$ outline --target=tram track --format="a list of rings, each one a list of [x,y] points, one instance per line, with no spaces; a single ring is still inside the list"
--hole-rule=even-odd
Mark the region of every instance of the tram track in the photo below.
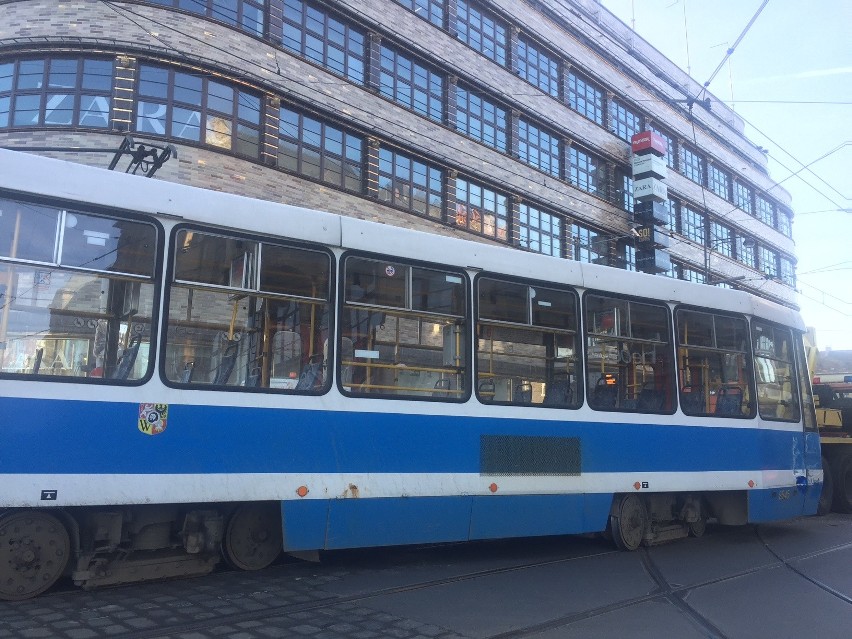
[[[275,566],[272,570],[281,573],[269,575],[270,581],[291,580],[305,584],[296,590],[303,596],[314,596],[313,600],[276,604],[269,602],[254,609],[227,613],[211,612],[207,618],[160,624],[150,628],[108,633],[110,637],[142,639],[155,639],[193,634],[199,636],[224,636],[215,630],[220,627],[295,616],[339,609],[330,614],[341,616],[345,607],[354,604],[368,608],[370,601],[379,598],[433,589],[469,581],[618,554],[616,550],[604,550],[599,552],[518,563],[512,565],[474,570],[439,578],[422,580],[390,587],[370,589],[343,595],[323,593],[323,583],[308,584],[307,566],[301,564],[302,576],[286,573],[297,564]],[[814,551],[785,557],[775,550],[760,529],[756,526],[752,529],[757,539],[772,557],[771,562],[686,585],[669,582],[653,557],[653,549],[641,548],[637,553],[642,566],[654,585],[652,590],[641,595],[488,636],[488,639],[521,639],[599,617],[645,603],[665,603],[675,607],[703,636],[727,639],[727,635],[716,625],[690,606],[686,600],[689,593],[702,588],[783,567],[846,603],[852,604],[851,598],[810,577],[794,566],[796,562],[849,548],[852,543],[844,543]],[[116,607],[105,603],[102,616],[97,608],[89,608],[87,617],[80,616],[79,626],[84,627],[93,619],[112,619]],[[229,600],[264,593],[247,584],[243,590],[237,589],[220,599],[224,609]],[[47,594],[41,598],[49,608],[51,599],[62,599],[66,607],[79,591],[63,590]],[[314,578],[330,577],[329,583],[351,572],[351,567],[344,562],[339,570],[317,570]],[[104,589],[104,593],[116,593],[131,586]],[[38,616],[32,618],[32,628],[40,627]],[[156,598],[162,600],[162,596],[152,598],[148,605],[153,606]],[[364,565],[359,561],[353,571],[357,571]],[[404,563],[388,565],[404,567]],[[79,594],[92,595],[93,591]]]

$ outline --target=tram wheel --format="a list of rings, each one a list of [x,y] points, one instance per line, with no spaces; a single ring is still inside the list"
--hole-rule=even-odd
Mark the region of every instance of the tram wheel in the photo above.
[[[281,553],[283,544],[281,514],[277,504],[251,503],[240,506],[231,517],[226,530],[223,542],[223,553],[227,562],[235,568],[248,571],[263,569],[271,564]]]
[[[641,498],[634,494],[628,494],[621,498],[615,508],[615,513],[610,516],[610,525],[613,541],[620,550],[631,551],[636,550],[641,544],[649,523],[648,513]]]
[[[832,464],[823,456],[822,458],[823,482],[818,504],[817,515],[823,515],[828,514],[831,510],[834,497],[834,481]]]
[[[63,575],[70,556],[70,540],[67,530],[60,520],[47,512],[10,512],[0,517],[0,600],[22,600],[37,596],[52,586]]]

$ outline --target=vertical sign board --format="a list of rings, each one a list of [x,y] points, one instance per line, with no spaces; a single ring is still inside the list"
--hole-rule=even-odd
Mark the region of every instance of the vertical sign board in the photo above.
[[[667,167],[664,158],[667,152],[667,145],[665,139],[650,130],[634,135],[631,139],[634,200],[634,220],[643,225],[637,230],[636,269],[648,273],[667,272],[671,266],[669,255],[664,249],[668,246],[668,236],[657,227],[668,224],[669,217],[666,202],[668,198],[667,188],[663,181],[667,176]]]

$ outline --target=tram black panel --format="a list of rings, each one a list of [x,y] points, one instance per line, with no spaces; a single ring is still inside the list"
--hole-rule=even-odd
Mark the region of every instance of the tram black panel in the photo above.
[[[556,475],[575,476],[581,474],[581,447],[579,438],[569,437],[490,435],[480,435],[481,450],[480,457],[482,475]]]

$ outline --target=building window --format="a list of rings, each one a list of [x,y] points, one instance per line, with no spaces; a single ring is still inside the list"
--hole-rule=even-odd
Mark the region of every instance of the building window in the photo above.
[[[366,38],[364,32],[335,18],[323,8],[298,0],[284,0],[283,47],[356,83],[363,84],[365,72],[365,46]]]
[[[519,159],[533,167],[557,177],[560,175],[560,164],[559,139],[554,135],[523,119],[519,119],[519,132],[518,147]]]
[[[704,166],[704,160],[698,153],[687,146],[682,144],[680,147],[680,160],[679,167],[682,174],[689,179],[699,184],[703,184]]]
[[[445,0],[396,0],[398,3],[411,10],[419,17],[430,22],[441,29],[444,23],[445,7]]]
[[[764,246],[758,248],[760,260],[760,270],[769,277],[772,278],[778,277],[778,255],[772,250]]]
[[[612,132],[625,141],[630,142],[633,135],[642,131],[642,119],[640,115],[632,111],[625,105],[616,100],[612,100],[610,106],[610,120],[609,125]]]
[[[608,239],[605,236],[593,230],[578,224],[572,224],[570,228],[571,235],[570,238],[573,260],[588,263],[605,263],[607,256]]]
[[[680,279],[692,282],[699,283],[706,283],[706,278],[705,273],[692,269],[681,266],[680,271]]]
[[[755,244],[753,239],[741,236],[736,237],[737,251],[737,259],[742,263],[752,268],[756,268],[756,263]]]
[[[358,192],[362,191],[362,169],[364,142],[362,137],[303,114],[283,106],[280,111],[278,163],[279,167],[325,182],[339,188]]]
[[[733,234],[730,228],[724,226],[715,221],[711,221],[710,226],[710,249],[729,257],[733,257]]]
[[[260,121],[260,96],[199,74],[188,73],[160,67],[139,65],[138,99],[136,113],[136,128],[137,132],[187,140],[233,151],[257,159],[259,151]]]
[[[783,283],[791,287],[795,287],[795,272],[793,262],[787,258],[782,257],[779,259],[780,273],[780,277]]]
[[[580,189],[593,194],[599,194],[599,191],[603,185],[604,180],[603,161],[599,158],[572,145],[569,149],[568,157],[569,159],[569,179],[570,183]]]
[[[703,245],[705,240],[704,217],[700,212],[686,205],[681,205],[680,228],[680,232],[689,239],[699,244]]]
[[[617,204],[620,204],[623,209],[629,212],[634,212],[634,204],[633,185],[634,181],[632,175],[623,169],[619,167],[615,171],[616,176],[615,179],[616,189],[615,200]]]
[[[264,30],[264,0],[146,0],[151,3],[183,9],[230,25],[237,26],[242,30],[261,37]]]
[[[661,130],[655,125],[651,124],[648,128],[665,140],[667,146],[666,161],[668,167],[672,169],[676,169],[676,160],[677,156],[674,137],[669,134]]]
[[[523,203],[519,204],[518,245],[522,248],[535,252],[556,257],[562,257],[562,218],[544,211],[537,207]]]
[[[443,80],[442,76],[401,53],[385,45],[381,46],[381,54],[380,92],[385,97],[419,114],[438,122],[442,121]]]
[[[735,204],[746,213],[753,214],[753,192],[751,188],[745,184],[737,182],[735,186]]]
[[[775,208],[773,203],[769,200],[757,194],[756,201],[756,208],[755,217],[770,227],[774,227],[775,215]]]
[[[478,234],[502,241],[508,241],[508,196],[483,186],[461,178],[456,178],[456,207],[455,216],[453,220],[456,225]]]
[[[458,85],[456,91],[456,128],[461,132],[495,149],[506,152],[508,135],[507,130],[507,111],[495,103],[476,93],[470,91]]]
[[[113,60],[84,58],[46,58],[40,59],[19,60],[0,64],[0,127],[53,126],[107,128],[109,124],[113,75]]]
[[[381,148],[379,152],[379,200],[404,209],[418,215],[440,218],[442,207],[442,170],[388,148]]]
[[[669,215],[669,219],[666,228],[673,232],[677,232],[677,227],[679,219],[679,210],[680,206],[678,200],[668,199],[666,205]]]
[[[708,164],[708,185],[710,190],[722,198],[728,200],[730,199],[730,187],[731,179],[730,174],[713,164]]]
[[[636,271],[636,250],[635,246],[626,242],[621,242],[619,245],[620,256],[624,269],[630,271]]]
[[[508,30],[505,24],[466,0],[458,0],[457,8],[456,33],[458,38],[493,61],[503,66],[507,65],[507,34]]]
[[[520,35],[518,41],[518,48],[517,71],[519,76],[538,88],[554,97],[558,98],[560,81],[559,62],[557,58],[542,50],[538,45]]]
[[[792,229],[791,216],[789,212],[779,209],[777,212],[777,228],[785,237],[792,237]]]
[[[603,127],[604,99],[604,93],[601,89],[578,74],[572,69],[568,74],[568,101],[569,107]]]

